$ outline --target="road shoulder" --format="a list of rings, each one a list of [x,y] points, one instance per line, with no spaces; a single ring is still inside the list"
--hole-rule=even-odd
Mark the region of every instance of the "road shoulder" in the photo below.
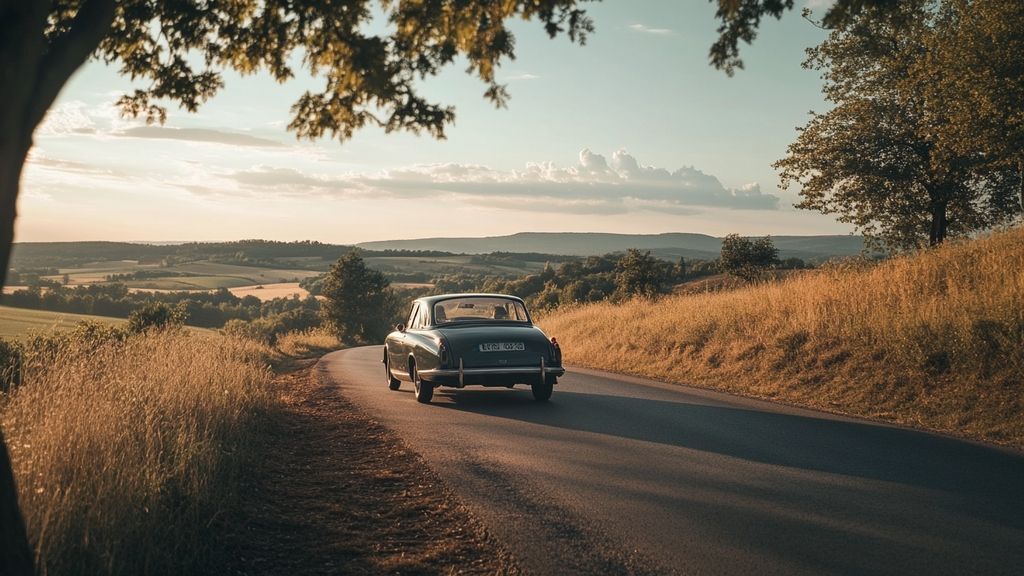
[[[280,408],[261,435],[261,457],[241,483],[242,507],[224,517],[224,565],[221,574],[377,574],[381,573],[430,574],[519,574],[515,561],[451,493],[422,460],[387,429],[359,410],[317,371],[314,361],[278,378],[275,383],[280,394]]]

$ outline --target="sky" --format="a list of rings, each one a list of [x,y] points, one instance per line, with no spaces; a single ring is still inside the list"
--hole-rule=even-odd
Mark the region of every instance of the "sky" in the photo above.
[[[304,75],[280,85],[264,74],[242,77],[226,72],[224,89],[194,115],[172,107],[164,127],[120,117],[113,103],[134,85],[114,68],[90,61],[72,78],[38,130],[22,182],[15,241],[218,241],[254,238],[342,243],[437,236],[489,236],[528,231],[582,231],[632,233],[693,232],[717,235],[846,234],[851,228],[815,212],[794,209],[798,190],[780,190],[772,163],[783,156],[811,111],[824,111],[819,73],[801,69],[805,49],[823,40],[824,32],[799,17],[799,8],[781,21],[763,21],[756,44],[742,49],[746,67],[731,77],[708,66],[707,53],[717,28],[711,3],[670,0],[608,0],[586,6],[597,28],[582,48],[564,38],[549,39],[537,23],[515,22],[517,60],[505,62],[497,75],[512,93],[508,108],[498,110],[481,96],[486,87],[457,64],[423,84],[423,94],[456,107],[456,120],[444,140],[367,128],[348,141],[299,141],[287,129],[290,105],[307,89],[317,89],[322,81]]]

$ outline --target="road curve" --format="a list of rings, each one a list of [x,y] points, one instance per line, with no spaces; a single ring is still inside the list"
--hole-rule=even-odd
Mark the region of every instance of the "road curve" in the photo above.
[[[433,468],[532,574],[1020,574],[1024,561],[1024,455],[920,432],[685,387],[576,368],[560,380],[550,403],[534,403],[528,389],[438,389],[431,405],[416,404],[408,383],[394,393],[385,384],[379,346],[328,353],[319,364],[321,374],[366,412],[393,430]]]

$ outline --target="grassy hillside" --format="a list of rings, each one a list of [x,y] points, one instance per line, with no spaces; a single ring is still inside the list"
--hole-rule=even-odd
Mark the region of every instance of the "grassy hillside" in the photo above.
[[[85,315],[15,308],[0,305],[0,337],[17,338],[27,335],[30,331],[43,332],[53,329],[64,330],[74,328],[80,321],[89,321],[112,325],[123,325],[126,321],[122,319],[99,316]]]
[[[780,281],[721,293],[675,295],[655,302],[601,303],[556,312],[542,319],[544,330],[562,341],[566,362],[699,385],[1024,447],[1024,230],[1020,229],[862,268],[829,268]]]

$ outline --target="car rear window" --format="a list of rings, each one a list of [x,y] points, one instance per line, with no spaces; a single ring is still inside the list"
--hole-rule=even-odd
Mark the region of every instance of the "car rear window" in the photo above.
[[[491,297],[464,297],[443,300],[434,305],[434,320],[436,325],[458,322],[528,322],[529,318],[525,308],[521,302],[505,298]]]

